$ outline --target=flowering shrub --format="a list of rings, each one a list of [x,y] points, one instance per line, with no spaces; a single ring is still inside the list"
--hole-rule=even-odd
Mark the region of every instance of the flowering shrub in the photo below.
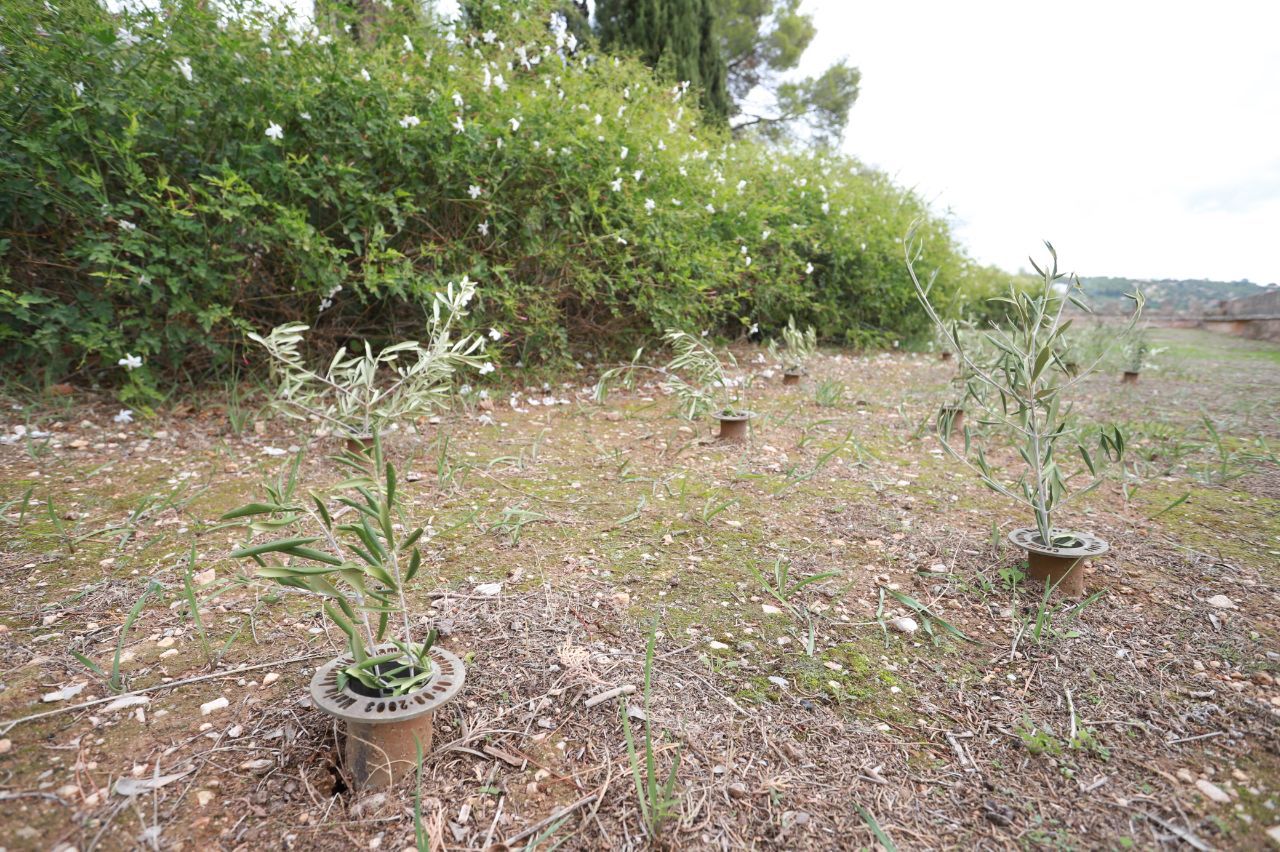
[[[702,124],[695,97],[631,59],[603,56],[568,32],[548,0],[471,4],[484,19],[453,25],[388,17],[374,39],[325,34],[261,7],[159,0],[148,9],[110,14],[92,0],[11,0],[3,18],[0,186],[6,227],[0,245],[0,357],[61,376],[74,371],[139,382],[198,375],[229,363],[249,332],[300,322],[332,350],[349,338],[415,339],[430,313],[432,294],[466,275],[485,284],[464,332],[491,326],[512,330],[502,345],[511,361],[562,358],[577,350],[619,349],[671,326],[739,332],[747,316],[773,331],[793,315],[836,343],[916,331],[925,321],[898,255],[909,222],[925,216],[929,265],[941,270],[936,296],[949,298],[972,266],[916,196],[849,158],[735,142],[723,130]],[[122,371],[120,360],[136,358],[146,366]]]

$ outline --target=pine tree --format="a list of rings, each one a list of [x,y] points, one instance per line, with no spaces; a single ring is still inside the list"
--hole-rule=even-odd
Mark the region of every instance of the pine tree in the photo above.
[[[721,121],[726,120],[729,110],[725,64],[717,37],[711,0],[598,0],[596,13],[601,43],[604,48],[636,51],[644,62],[675,81],[687,81],[701,92],[702,105],[710,117]]]

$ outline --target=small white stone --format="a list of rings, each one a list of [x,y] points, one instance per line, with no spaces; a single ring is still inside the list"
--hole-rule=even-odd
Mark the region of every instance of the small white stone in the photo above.
[[[1218,786],[1204,779],[1198,779],[1195,783],[1196,788],[1213,802],[1221,804],[1230,803],[1231,797]]]
[[[726,644],[718,641],[713,640],[708,643],[708,647],[712,650],[726,650],[730,647]]]
[[[1211,606],[1218,609],[1237,609],[1236,604],[1227,596],[1223,594],[1218,594],[1207,599],[1206,603]]]
[[[278,672],[268,672],[263,678],[262,687],[265,688],[276,682],[280,676]]]
[[[785,688],[787,685],[786,679],[779,676],[770,676],[768,678],[769,682],[781,688]]]
[[[908,636],[914,634],[918,629],[919,625],[914,619],[908,616],[901,616],[893,620],[890,624],[893,630]]]
[[[201,705],[201,713],[206,716],[218,710],[226,708],[229,704],[228,698],[223,696]]]
[[[781,614],[782,610],[778,607],[770,604],[762,604],[762,613],[772,615]]]

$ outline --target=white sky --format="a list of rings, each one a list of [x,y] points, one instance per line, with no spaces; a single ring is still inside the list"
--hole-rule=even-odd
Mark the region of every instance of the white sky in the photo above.
[[[952,0],[803,0],[819,30],[799,70],[811,75],[844,55],[862,71],[862,89],[846,135],[845,150],[919,190],[940,211],[951,210],[961,240],[976,258],[1013,270],[1044,254],[1041,239],[1052,240],[1065,267],[1086,275],[1280,282],[1280,2],[1202,2],[990,0],[963,3]]]

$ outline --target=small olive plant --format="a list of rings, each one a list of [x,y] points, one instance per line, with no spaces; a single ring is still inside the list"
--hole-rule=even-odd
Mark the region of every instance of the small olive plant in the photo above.
[[[371,447],[334,457],[352,476],[336,488],[345,492],[333,498],[342,511],[331,513],[326,496],[312,491],[304,502],[269,485],[264,501],[250,503],[224,515],[222,521],[241,522],[250,535],[269,534],[272,540],[238,548],[230,556],[255,561],[257,578],[322,598],[324,614],[345,634],[353,662],[339,672],[339,689],[354,680],[380,697],[400,696],[421,688],[433,675],[429,652],[437,637],[434,628],[421,634],[411,624],[405,589],[420,571],[422,558],[418,543],[424,532],[423,526],[402,535],[395,467],[383,457],[381,439],[375,434]],[[335,514],[348,514],[352,520],[338,524]]]
[[[743,400],[743,391],[746,386],[746,380],[737,381],[726,376],[726,360],[729,367],[737,367],[736,361],[731,353],[726,353],[724,362],[703,339],[683,331],[668,330],[663,338],[675,354],[665,367],[669,377],[664,385],[680,402],[679,411],[682,417],[692,420],[705,413],[727,416],[739,416],[747,413]]]
[[[787,325],[782,331],[784,350],[779,352],[776,340],[771,340],[768,347],[770,354],[774,359],[782,362],[787,372],[800,372],[817,351],[816,331],[811,325],[802,331],[797,327],[793,316],[789,316]]]
[[[1072,405],[1067,396],[1096,366],[1097,360],[1086,369],[1068,372],[1062,348],[1073,320],[1062,318],[1068,304],[1089,313],[1078,277],[1059,272],[1056,250],[1046,241],[1051,261],[1043,267],[1030,260],[1042,283],[1024,291],[1011,286],[1008,295],[991,299],[1006,305],[1007,325],[992,325],[981,333],[982,346],[969,346],[956,324],[945,321],[929,301],[937,272],[922,284],[914,268],[923,250],[913,226],[904,245],[907,267],[921,305],[961,362],[966,381],[965,398],[976,410],[981,424],[994,428],[983,437],[1004,433],[1016,445],[1024,465],[1015,478],[1003,477],[990,465],[985,448],[974,441],[976,434],[967,427],[963,430],[963,449],[958,451],[949,440],[942,441],[945,451],[976,473],[987,487],[1029,508],[1034,514],[1039,538],[1045,545],[1061,545],[1074,537],[1053,527],[1053,515],[1073,498],[1097,488],[1103,481],[1106,463],[1121,461],[1126,441],[1118,427],[1097,430],[1098,453],[1089,450],[1086,432],[1072,414]],[[1136,323],[1144,301],[1140,291],[1129,294],[1135,305],[1127,327]],[[1072,448],[1081,462],[1069,468],[1064,448]]]
[[[303,420],[320,420],[342,435],[369,437],[395,421],[421,416],[443,405],[451,392],[451,377],[462,368],[479,368],[483,365],[484,336],[473,334],[455,336],[458,322],[467,315],[466,307],[475,294],[475,284],[464,276],[458,286],[450,282],[445,291],[434,294],[425,343],[403,340],[374,353],[366,341],[362,353],[351,353],[341,347],[323,372],[309,368],[299,348],[310,326],[296,322],[278,326],[265,337],[252,333],[247,336],[267,349],[278,384],[275,403],[286,415]]]
[[[669,329],[662,338],[675,355],[663,367],[651,367],[639,363],[644,349],[638,349],[631,363],[604,371],[597,382],[593,398],[598,402],[604,402],[611,386],[617,384],[630,388],[635,386],[638,370],[653,370],[664,376],[663,388],[675,396],[678,401],[677,413],[684,419],[692,420],[706,413],[729,416],[747,414],[743,400],[743,392],[747,385],[747,380],[738,381],[726,376],[726,365],[736,367],[737,363],[732,354],[727,352],[723,361],[703,339],[684,331]]]
[[[1157,352],[1151,347],[1148,328],[1144,326],[1132,329],[1125,337],[1122,349],[1124,372],[1139,373],[1152,366],[1150,359]]]

